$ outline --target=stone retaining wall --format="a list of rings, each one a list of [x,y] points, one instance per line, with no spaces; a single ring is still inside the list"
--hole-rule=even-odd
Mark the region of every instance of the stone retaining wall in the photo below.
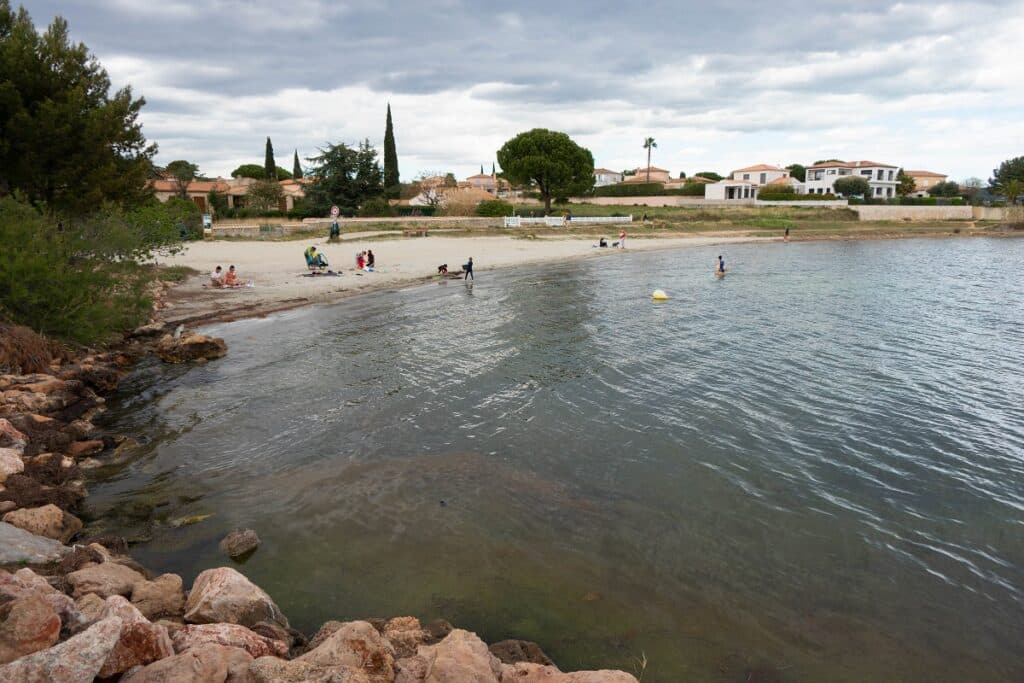
[[[973,206],[911,206],[889,205],[851,205],[849,208],[857,212],[861,221],[933,221],[970,220],[974,219]]]

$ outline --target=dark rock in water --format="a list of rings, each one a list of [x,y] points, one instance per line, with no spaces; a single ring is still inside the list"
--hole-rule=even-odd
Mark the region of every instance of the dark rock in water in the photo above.
[[[182,363],[209,360],[220,358],[226,355],[226,345],[223,339],[197,334],[192,334],[176,339],[171,335],[165,335],[157,344],[155,350],[157,355],[164,361],[170,363]]]
[[[428,637],[425,643],[430,644],[438,642],[442,640],[454,630],[452,625],[447,621],[442,619],[438,619],[427,624],[424,629]]]
[[[223,552],[233,559],[245,556],[255,551],[260,543],[260,539],[254,530],[250,529],[236,529],[231,532],[221,541],[219,546],[222,552]]]
[[[545,665],[553,665],[554,663],[543,651],[537,643],[523,640],[505,640],[490,645],[488,650],[504,664],[512,664],[523,662]]]

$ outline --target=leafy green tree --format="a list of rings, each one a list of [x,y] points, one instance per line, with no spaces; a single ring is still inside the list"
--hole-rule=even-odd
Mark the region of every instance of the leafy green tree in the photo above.
[[[277,180],[261,179],[250,185],[247,190],[246,195],[247,202],[249,206],[259,211],[263,211],[278,210],[280,201],[284,196],[283,189]]]
[[[928,194],[935,197],[954,197],[959,196],[960,192],[959,184],[953,181],[946,181],[948,182],[937,183],[928,189]]]
[[[152,195],[147,186],[157,145],[146,143],[138,117],[145,100],[133,98],[129,86],[112,93],[108,73],[83,44],[70,43],[67,21],[57,16],[43,34],[38,33],[25,7],[13,11],[9,0],[0,0],[0,196],[19,192],[31,202],[45,202],[50,208],[75,212],[95,212],[106,200],[135,205]]]
[[[315,180],[306,187],[307,204],[314,215],[326,215],[333,204],[352,216],[364,202],[383,193],[383,174],[377,159],[377,151],[365,140],[356,150],[342,143],[330,144],[319,150],[320,154],[307,160],[313,164],[309,176]]]
[[[545,205],[545,211],[549,213],[553,197],[571,196],[585,193],[593,187],[593,157],[590,151],[578,145],[564,133],[537,128],[520,134],[506,142],[497,153],[497,161],[502,165],[504,177],[513,184],[534,185]]]
[[[1012,179],[1003,183],[1001,191],[1010,205],[1015,205],[1019,198],[1024,197],[1024,180]]]
[[[264,174],[263,178],[270,179],[274,179],[277,175],[276,171],[277,167],[274,158],[274,153],[271,139],[268,135],[266,142],[265,151]]]
[[[650,183],[650,174],[651,154],[653,149],[658,147],[654,137],[646,137],[643,146],[647,151],[647,174],[646,181]]]
[[[817,165],[819,164],[836,162],[839,163],[845,163],[841,159],[832,158],[828,159],[819,160],[815,161],[813,165]]]
[[[303,173],[296,150],[295,149],[293,161],[293,165],[292,178],[299,179],[303,178]]]
[[[694,175],[700,177],[707,179],[717,182],[723,179],[723,176],[715,172],[699,172]]]
[[[838,178],[833,184],[834,191],[846,197],[861,195],[865,197],[870,196],[870,184],[866,178],[858,175],[851,175]]]
[[[383,156],[383,182],[386,198],[398,198],[400,193],[400,177],[390,104],[388,104],[387,109]]]
[[[453,173],[445,173],[444,182],[444,187],[455,188],[458,186],[458,182]]]
[[[790,172],[790,176],[801,182],[806,182],[806,168],[802,164],[795,163],[784,168]]]
[[[1020,181],[1024,181],[1024,155],[1003,161],[998,168],[993,170],[993,176],[989,182],[991,189],[995,192],[1000,194],[1004,193],[1004,185],[1014,180]]]
[[[187,199],[188,195],[188,187],[197,177],[199,173],[198,165],[189,162],[185,160],[176,160],[167,164],[165,170],[174,184],[176,194],[183,199]]]
[[[251,178],[261,180],[267,178],[265,167],[257,164],[243,164],[230,173],[233,178]],[[277,180],[286,180],[292,178],[292,173],[279,166],[275,168]]]
[[[913,177],[906,174],[902,168],[900,168],[897,175],[898,184],[895,192],[900,196],[908,196],[916,192],[916,182]]]

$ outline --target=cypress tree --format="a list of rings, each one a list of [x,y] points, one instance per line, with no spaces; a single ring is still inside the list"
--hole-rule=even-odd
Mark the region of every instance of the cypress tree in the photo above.
[[[484,175],[484,168],[482,164],[480,166],[480,175]]]
[[[400,179],[390,104],[387,105],[386,127],[384,139],[383,180],[384,190],[386,198],[400,198]]]
[[[270,138],[268,135],[266,142],[265,165],[265,172],[267,180],[277,180],[277,174],[272,143]]]
[[[494,176],[496,175],[496,168],[494,163],[492,161],[492,171],[491,175]]]
[[[297,150],[295,150],[293,164],[293,179],[301,179],[303,176],[303,172],[297,154]]]

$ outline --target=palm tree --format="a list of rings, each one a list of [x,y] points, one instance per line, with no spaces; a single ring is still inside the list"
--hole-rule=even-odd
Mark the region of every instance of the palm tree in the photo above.
[[[650,181],[651,150],[658,147],[653,137],[647,137],[644,142],[643,146],[647,151],[647,175],[646,179],[649,184]]]

